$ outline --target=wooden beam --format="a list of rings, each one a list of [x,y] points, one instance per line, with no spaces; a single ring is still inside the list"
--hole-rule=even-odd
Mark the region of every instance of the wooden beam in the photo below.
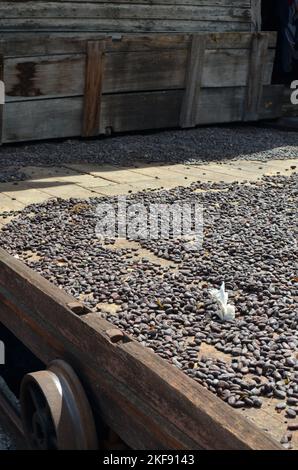
[[[80,135],[83,105],[83,97],[74,97],[14,102],[7,102],[5,106],[5,115],[3,137],[3,143],[58,138],[74,137]],[[104,132],[106,128],[111,128],[115,133],[160,128],[179,127],[179,119],[184,90],[168,90],[164,91],[107,94],[102,96],[101,115],[101,127],[99,132]],[[197,124],[213,124],[243,121],[243,106],[246,100],[246,87],[217,88],[201,88],[200,111]],[[265,86],[259,114],[259,119],[271,119],[281,117],[282,113],[278,105],[280,91],[278,86]],[[51,121],[51,126],[46,125],[47,121]],[[26,119],[29,114],[31,116],[30,120]]]
[[[119,336],[120,340],[115,343],[110,339],[109,330],[114,327],[97,313],[88,313],[79,316],[74,314],[68,306],[74,299],[0,248],[0,321],[45,364],[60,357],[70,363],[80,378],[90,401],[95,416],[99,417],[133,449],[233,449],[237,450],[260,449],[274,450],[281,448],[278,444],[257,427],[182,372],[125,334]]]
[[[5,101],[5,97],[4,80],[4,62],[3,55],[0,55],[0,82],[1,80],[0,87],[0,145],[2,144],[3,128],[3,120],[4,108],[4,104],[1,100]],[[4,94],[4,96],[1,95]]]
[[[243,120],[246,121],[254,121],[258,120],[259,112],[262,99],[264,74],[265,72],[265,64],[267,63],[267,59],[269,42],[269,38],[267,33],[255,33],[252,37],[252,42],[250,62],[247,84],[247,89]]]
[[[42,56],[60,54],[86,54],[86,41],[99,41],[109,37],[105,34],[81,32],[72,33],[68,32],[51,34],[42,32],[36,33],[0,33],[0,52],[6,57],[11,57]],[[106,52],[158,51],[166,49],[188,49],[192,36],[188,34],[150,34],[146,35],[136,34],[129,34],[123,36],[121,41],[109,41],[106,45]],[[251,32],[230,32],[218,33],[215,32],[208,34],[207,45],[207,49],[250,49],[251,43]],[[270,40],[270,47],[275,48],[276,44],[277,32],[268,32]]]
[[[100,116],[101,102],[102,88],[104,69],[104,55],[105,41],[87,41],[87,58],[86,69],[85,84],[84,107],[83,125],[82,134],[83,137],[87,137],[96,136],[98,133]]]
[[[251,31],[253,31],[258,32],[262,30],[262,9],[261,0],[251,0],[251,20],[252,18],[251,27]]]
[[[197,123],[197,118],[198,112],[202,78],[204,66],[205,55],[207,36],[198,34],[199,35],[193,35],[191,45],[186,73],[186,86],[181,108],[180,121],[180,126],[183,128],[195,127]]]
[[[29,100],[77,96],[84,96],[86,65],[86,54],[60,54],[56,55],[37,56],[18,58],[5,58],[6,102]],[[156,51],[108,52],[107,46],[105,52],[104,77],[102,88],[102,94],[129,92],[135,92],[184,89],[185,85],[185,74],[188,56],[187,49],[168,49]],[[222,49],[210,50],[206,49],[201,85],[202,88],[220,88],[246,86],[250,57],[250,49]],[[271,81],[275,52],[270,48],[264,75],[264,84],[269,85]]]
[[[291,96],[294,90],[292,89],[288,86],[284,86],[282,101],[282,112],[283,116],[288,117],[298,117],[298,105],[294,105],[291,101]]]

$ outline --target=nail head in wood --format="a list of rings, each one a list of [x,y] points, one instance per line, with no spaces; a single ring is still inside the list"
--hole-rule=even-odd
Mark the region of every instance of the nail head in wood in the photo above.
[[[87,307],[82,304],[78,302],[71,302],[67,304],[67,307],[74,313],[80,316],[89,313],[90,311]]]
[[[124,336],[123,332],[121,330],[114,328],[116,329],[110,329],[106,331],[106,333],[111,341],[111,342],[116,343],[122,340]]]

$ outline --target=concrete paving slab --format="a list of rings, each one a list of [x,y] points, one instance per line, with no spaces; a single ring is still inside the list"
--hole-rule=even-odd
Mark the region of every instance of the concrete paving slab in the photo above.
[[[151,190],[168,189],[179,186],[188,186],[193,182],[232,182],[255,181],[261,178],[264,174],[273,175],[278,173],[288,175],[296,171],[298,167],[298,159],[291,159],[287,160],[271,160],[267,162],[255,161],[235,160],[223,163],[185,164],[165,164],[136,162],[135,166],[127,167],[110,165],[90,164],[79,164],[51,167],[39,167],[29,166],[22,169],[29,177],[25,182],[9,183],[0,183],[0,211],[20,210],[26,205],[45,201],[52,197],[88,199],[88,197],[122,195],[129,194],[144,190]]]
[[[159,178],[159,179],[172,177],[175,178],[176,174],[173,170],[174,166],[173,167],[167,166],[169,167],[159,166],[154,166],[150,167],[145,167],[132,169],[131,172],[139,177],[145,176],[153,178]]]
[[[49,199],[51,197],[47,193],[40,191],[36,189],[29,188],[27,189],[15,191],[8,191],[4,193],[4,194],[13,199],[25,205],[28,205],[36,203],[40,203],[45,201]]]
[[[116,185],[111,185],[103,187],[93,188],[92,189],[98,194],[93,194],[93,198],[95,196],[114,196],[125,195],[133,193],[135,193],[141,190],[141,189],[135,187],[135,189],[132,185],[128,184],[118,184]]]
[[[95,187],[113,185],[118,184],[115,182],[109,181],[109,180],[98,177],[96,177],[90,174],[78,174],[74,179],[76,185],[77,185],[81,186],[85,188],[91,188]]]
[[[105,179],[119,184],[127,184],[132,183],[136,181],[147,181],[150,177],[150,175],[142,174],[140,174],[136,175],[136,173],[130,170],[126,169],[127,170],[120,170],[112,171],[108,172],[96,173],[96,176],[100,176]],[[153,176],[152,179],[154,179]]]
[[[41,188],[48,186],[53,186],[57,185],[57,186],[65,184],[79,184],[86,187],[99,186],[101,185],[104,186],[108,184],[113,184],[113,182],[101,178],[87,173],[73,173],[73,174],[62,176],[56,176],[44,178],[36,179],[34,178],[30,180],[26,181],[27,185],[33,187],[37,187],[40,185]]]
[[[67,176],[76,175],[77,171],[72,170],[68,168],[61,166],[48,166],[44,167],[40,166],[26,166],[21,169],[26,176],[28,180],[37,180],[51,178],[55,178]]]
[[[70,198],[86,199],[92,197],[94,197],[96,194],[78,185],[74,184],[70,185],[55,187],[43,188],[44,193],[49,196],[52,197],[58,197],[67,199]]]
[[[254,178],[254,172],[248,172],[244,169],[245,170],[241,170],[237,165],[228,165],[212,164],[208,164],[206,165],[200,165],[199,167],[195,167],[205,171],[214,172],[214,173],[223,175],[232,176],[233,176],[235,180],[251,178]],[[257,178],[264,173],[260,169],[260,173],[256,175]]]
[[[254,161],[241,161],[233,163],[233,162],[226,164],[226,168],[234,168],[251,173],[257,174],[258,176],[279,174],[289,175],[296,171],[297,171],[298,167],[292,163],[287,163],[283,162],[283,164],[278,165],[274,165],[274,161],[273,163],[270,162],[266,163]]]
[[[68,163],[64,165],[62,167],[71,170],[73,170],[80,173],[87,173],[91,174],[94,172],[110,171],[114,168],[120,168],[112,165],[83,163],[77,164]]]
[[[16,200],[14,200],[10,197],[2,193],[0,193],[0,213],[2,212],[15,211],[22,210],[25,206],[26,205]]]
[[[30,189],[31,185],[26,182],[22,181],[18,182],[12,182],[0,183],[0,193],[18,192],[16,191],[18,191]]]
[[[229,183],[238,181],[239,182],[248,180],[248,177],[246,173],[242,173],[234,171],[235,172],[225,172],[227,173],[211,170],[209,170],[207,166],[205,167],[195,167],[190,169],[192,170],[187,170],[182,172],[182,170],[176,170],[182,174],[187,174],[191,173],[192,177],[194,177],[198,180],[204,182],[225,182]]]
[[[84,170],[89,173],[93,176],[98,178],[102,178],[108,181],[121,184],[128,184],[135,181],[136,177],[131,168],[109,165],[93,165],[85,164],[87,165],[80,164],[76,164],[69,167],[78,171],[82,171]],[[149,178],[145,176],[140,176],[137,180],[145,180]]]

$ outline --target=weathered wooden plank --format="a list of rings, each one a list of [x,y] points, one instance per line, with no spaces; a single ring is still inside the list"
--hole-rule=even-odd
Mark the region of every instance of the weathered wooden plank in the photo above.
[[[2,93],[4,93],[3,83],[4,77],[4,60],[2,55],[0,53],[0,87],[1,87],[0,91],[1,95],[0,96],[0,101],[3,97],[5,100],[5,96],[1,97]],[[3,110],[4,106],[2,102],[1,100],[0,102],[0,146],[2,142],[3,128]]]
[[[182,99],[183,91],[176,90],[174,91],[146,92],[142,93],[134,93],[110,95],[103,95],[100,132],[101,133],[111,130],[114,132],[124,132],[136,130],[153,129],[177,127],[179,123],[179,113]]]
[[[219,33],[213,32],[210,34],[208,34],[207,45],[207,49],[251,49],[251,33],[239,32],[227,32]],[[269,46],[271,48],[275,48],[277,39],[277,32],[273,31],[264,33],[268,36]]]
[[[187,50],[176,50],[172,49],[161,51],[158,54],[154,51],[150,51],[125,53],[108,53],[106,57],[105,77],[105,81],[103,89],[104,93],[109,93],[129,91],[165,90],[169,89],[184,88],[184,78],[187,56]]]
[[[181,5],[214,6],[226,6],[228,7],[235,6],[239,7],[239,0],[118,0],[109,2],[111,4],[123,4],[132,5],[140,3],[150,5],[154,4],[163,5]],[[98,4],[107,3],[107,0],[75,0],[75,2],[83,4],[88,3],[88,4],[93,3]],[[241,0],[241,5],[243,8],[247,8],[251,6],[251,0]],[[74,0],[57,0],[51,3],[74,3]],[[20,3],[20,0],[11,0],[7,2],[13,4]],[[34,3],[36,4],[48,1],[46,0],[35,0]],[[23,3],[28,2],[32,3],[32,0],[21,0]]]
[[[237,87],[235,88],[217,88],[203,89],[199,105],[200,112],[198,116],[198,125],[213,124],[221,123],[238,122],[242,121],[244,108],[246,103],[246,87]],[[271,85],[269,86],[264,86],[263,96],[262,97],[259,110],[259,119],[272,119],[280,117],[282,113],[281,108],[281,97],[283,86],[277,85]]]
[[[249,50],[235,49],[225,49],[221,50],[207,50],[205,53],[205,58],[201,82],[202,87],[233,87],[246,86],[250,65],[250,54]],[[269,85],[271,82],[273,68],[275,55],[275,50],[272,49],[268,51],[267,57],[264,63],[263,84]]]
[[[6,18],[0,17],[0,31],[50,31],[54,32],[65,31],[76,32],[80,31],[109,32],[131,33],[158,32],[170,33],[177,32],[185,33],[192,32],[229,32],[234,31],[241,32],[250,31],[252,25],[248,20],[239,22],[237,21],[229,21],[191,20],[180,20],[174,19],[170,20],[164,19],[122,19],[124,20],[115,19],[97,18],[99,19],[88,18],[88,21],[79,18],[69,19],[66,23],[63,18],[39,18],[31,19],[27,18],[21,19]]]
[[[259,111],[259,119],[273,119],[282,117],[283,111],[282,107],[284,92],[284,85],[272,85],[269,87],[264,87],[261,101],[261,105]]]
[[[112,2],[98,3],[94,4],[90,2],[38,2],[34,1],[18,2],[8,2],[2,1],[0,8],[1,17],[6,20],[10,19],[14,20],[21,19],[22,21],[36,19],[37,24],[42,18],[55,19],[63,19],[65,26],[72,19],[92,19],[113,19],[117,18],[121,20],[131,19],[170,20],[189,20],[191,17],[193,20],[221,22],[249,22],[251,17],[251,9],[247,8],[232,6],[227,7],[220,5],[215,6],[191,4],[191,5],[181,3],[176,5],[150,4],[141,3],[131,4]],[[84,28],[84,23],[81,21]]]
[[[19,33],[4,33],[0,34],[0,52],[6,57],[21,57],[41,55],[42,56],[60,54],[78,54],[85,53],[86,48],[85,43],[88,40],[100,40],[110,35],[94,33],[57,33],[54,35],[47,33]],[[156,33],[147,35],[126,34],[114,41],[108,41],[106,47],[106,52],[160,51],[166,49],[187,49],[192,37],[188,34],[168,34]],[[224,33],[213,33],[207,35],[206,49],[251,49],[251,33],[226,32]],[[269,46],[273,49],[276,45],[276,32],[268,32],[269,40]]]
[[[262,1],[260,0],[251,0],[251,16],[252,20],[251,27],[251,31],[255,31],[257,32],[262,30],[262,10],[261,12],[262,6]]]
[[[8,142],[68,137],[81,135],[81,127],[84,101],[83,97],[27,101],[6,103],[4,114],[4,121],[3,142]],[[172,127],[177,127],[179,123],[179,113],[183,91],[134,93],[110,95],[103,95],[101,104],[100,129],[98,125],[98,133],[105,133],[107,129],[112,128],[115,132]]]
[[[200,98],[198,105],[196,126],[197,125],[228,123],[238,122],[242,120],[243,111],[245,96],[245,87],[241,87],[237,88],[225,88],[203,89]]]
[[[3,119],[3,142],[14,142],[55,138],[77,136],[81,136],[81,132],[83,113],[83,97],[78,98],[53,99],[45,100],[26,101],[15,103],[7,103],[4,108]]]
[[[178,127],[180,124],[180,112],[183,95],[183,91],[178,91],[146,93],[136,93],[120,95],[107,95],[103,97],[103,104],[101,121],[102,125],[101,132],[104,133],[106,128],[111,128],[114,132],[171,127]],[[243,111],[245,105],[246,93],[246,87],[236,87],[234,88],[202,88],[199,99],[197,111],[197,125],[236,122],[242,121]],[[265,118],[272,119],[281,116],[280,97],[283,86],[264,86],[264,91],[259,111],[260,113],[260,119]],[[126,109],[131,109],[133,113],[128,113]]]
[[[5,59],[5,77],[7,101],[18,101],[23,99],[76,96],[84,94],[86,59],[84,54],[62,55]],[[102,93],[117,93],[126,91],[176,89],[185,87],[185,74],[187,59],[187,49],[167,49],[158,53],[154,51],[135,52],[105,53],[104,70],[105,79],[102,88]],[[216,87],[245,86],[249,67],[249,50],[226,49],[222,50],[206,50],[202,79],[202,87]],[[274,57],[274,50],[269,50],[267,65],[265,63],[264,84],[270,84]]]
[[[84,104],[83,126],[82,129],[82,136],[86,137],[90,137],[98,134],[99,122],[102,97],[102,88],[104,72],[104,55],[105,41],[88,41],[87,46],[87,57],[85,83]]]
[[[201,35],[194,35],[192,41],[189,56],[188,65],[186,71],[186,85],[181,108],[180,119],[180,126],[184,128],[190,127],[194,127],[197,123],[198,104],[199,102],[202,82],[202,78],[204,66],[206,45],[206,37]]]
[[[67,98],[13,102],[7,103],[4,110],[4,119],[3,142],[9,142],[77,136],[81,134],[81,127],[83,108],[83,97]],[[102,96],[101,115],[100,119],[101,125],[97,133],[104,133],[107,128],[116,132],[173,127],[179,127],[179,118],[183,94],[183,90],[171,90],[139,93],[128,93]],[[242,120],[246,93],[245,87],[235,88],[202,88],[201,92],[197,124],[222,123]],[[274,108],[276,90],[275,86],[265,86],[264,91],[267,95],[267,104],[262,100],[260,110],[260,119],[263,114],[265,105],[266,118],[276,117],[277,112]]]
[[[0,249],[0,321],[6,326],[45,363],[58,357],[70,362],[80,377],[89,397],[93,410],[103,416],[107,424],[133,449],[250,449],[279,449],[279,445],[247,420],[194,381],[139,344],[124,335],[124,340],[118,343],[112,343],[107,333],[111,325],[94,313],[79,317],[72,313],[67,307],[66,295],[4,251]]]
[[[265,72],[265,65],[267,61],[268,51],[268,36],[263,33],[255,33],[252,38],[252,42],[250,66],[248,75],[246,105],[244,112],[244,120],[251,121],[259,119],[258,118],[259,109],[262,98],[264,74]]]
[[[67,55],[61,54],[59,55],[20,58],[16,59],[6,59],[4,66],[4,80],[6,84],[6,97],[7,101],[12,100],[53,97],[83,95],[85,84],[86,54],[77,54]]]
[[[287,87],[284,87],[284,89],[282,101],[282,106],[283,116],[290,117],[298,117],[298,105],[296,104],[297,105],[292,104],[291,100],[291,96],[294,90]]]

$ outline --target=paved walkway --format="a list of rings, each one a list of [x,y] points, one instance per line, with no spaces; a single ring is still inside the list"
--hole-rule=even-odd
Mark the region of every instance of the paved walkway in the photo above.
[[[10,217],[5,216],[4,212],[17,211],[32,203],[40,203],[52,198],[87,198],[97,196],[105,196],[122,195],[148,189],[167,189],[179,186],[187,186],[196,181],[209,182],[253,181],[261,179],[263,175],[271,175],[280,174],[289,175],[298,169],[298,158],[289,160],[272,160],[268,162],[234,160],[227,163],[215,163],[190,165],[176,164],[170,165],[160,164],[147,164],[139,161],[132,167],[121,167],[110,165],[88,164],[68,164],[64,166],[50,167],[36,167],[28,166],[21,169],[27,176],[26,181],[15,183],[0,183],[0,227],[9,221]]]

